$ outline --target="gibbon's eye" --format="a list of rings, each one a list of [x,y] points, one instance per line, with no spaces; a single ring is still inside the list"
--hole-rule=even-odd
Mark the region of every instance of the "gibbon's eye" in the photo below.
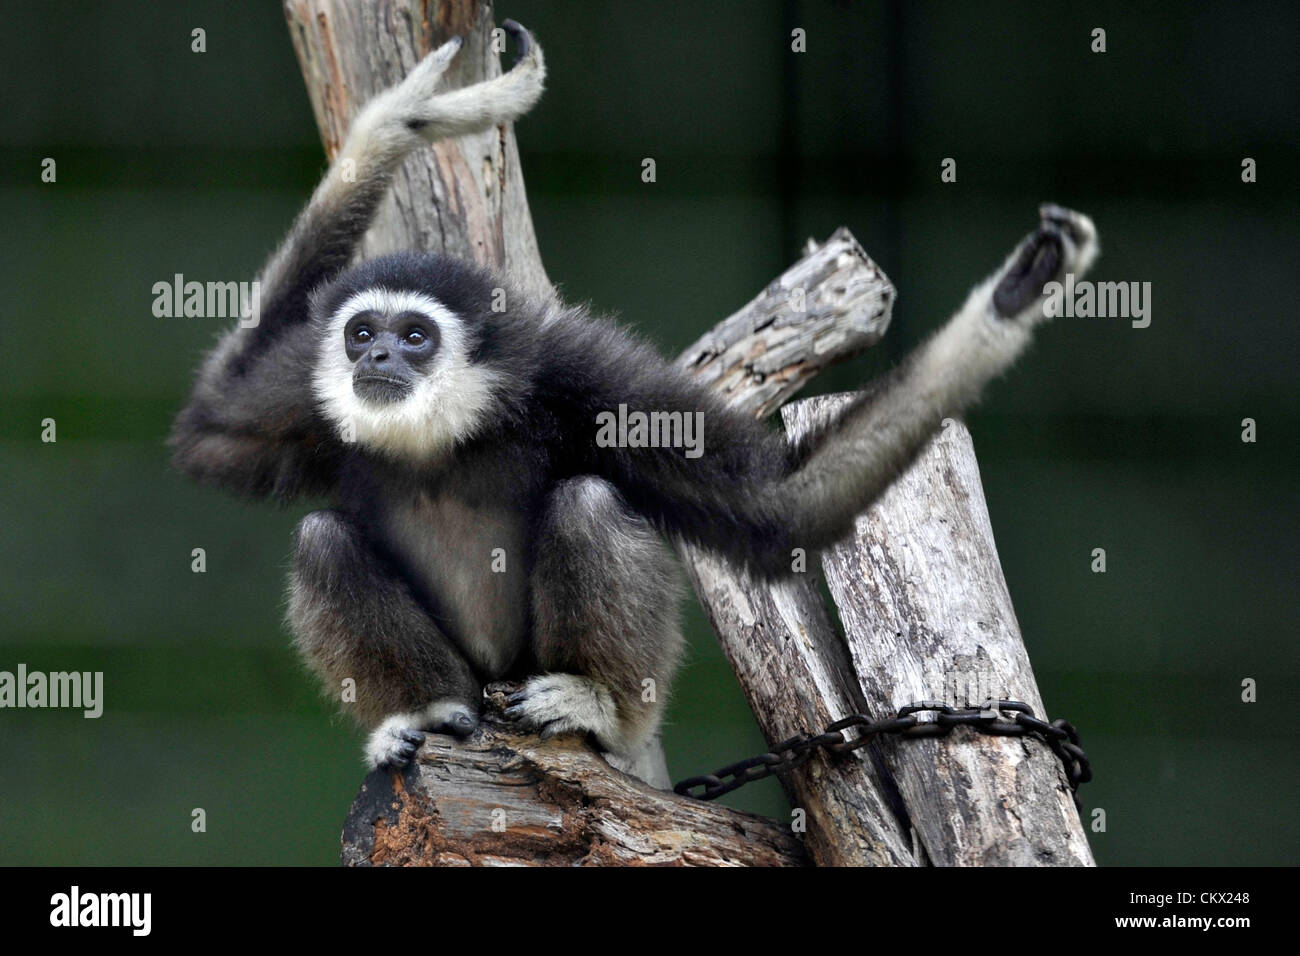
[[[373,337],[371,331],[366,327],[362,326],[357,328],[352,331],[352,336],[355,342],[359,344],[369,343]]]
[[[418,346],[422,345],[427,341],[427,337],[424,331],[418,327],[412,327],[405,334],[404,339],[407,343],[413,346]]]

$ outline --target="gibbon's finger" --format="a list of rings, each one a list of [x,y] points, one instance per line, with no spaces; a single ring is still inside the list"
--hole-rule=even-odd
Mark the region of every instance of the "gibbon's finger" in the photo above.
[[[462,47],[464,39],[458,36],[452,38],[422,58],[398,86],[405,85],[409,88],[419,88],[423,95],[430,95],[440,78]]]

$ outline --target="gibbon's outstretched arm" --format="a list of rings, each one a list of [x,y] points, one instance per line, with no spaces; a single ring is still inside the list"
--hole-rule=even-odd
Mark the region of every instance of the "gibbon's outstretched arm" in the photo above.
[[[633,767],[657,728],[663,704],[645,701],[640,692],[646,678],[663,694],[680,649],[680,639],[654,615],[671,589],[645,542],[648,537],[624,506],[665,533],[704,546],[760,578],[792,573],[793,549],[819,550],[850,533],[854,519],[907,467],[947,416],[960,414],[1022,352],[1043,315],[1044,285],[1069,271],[1082,276],[1098,252],[1095,232],[1088,218],[1050,205],[1040,209],[1041,223],[997,272],[973,290],[957,314],[892,373],[872,384],[827,426],[792,447],[753,419],[722,407],[713,396],[631,337],[574,309],[541,322],[543,364],[534,399],[573,424],[567,450],[590,475],[566,482],[555,495],[537,568],[534,598],[534,653],[545,673],[530,678],[511,699],[507,715],[545,733],[585,729]],[[628,427],[619,435],[592,433],[621,405]],[[652,425],[633,440],[632,413],[661,416],[658,433]],[[671,423],[678,421],[685,447],[673,447]],[[688,438],[684,424],[688,416],[695,428]]]
[[[1096,231],[1087,216],[1049,205],[1040,209],[1041,223],[995,273],[975,288],[955,316],[893,371],[867,387],[835,420],[791,448],[757,424],[723,408],[707,395],[664,373],[662,364],[638,367],[637,346],[624,346],[627,355],[613,354],[619,370],[619,390],[593,383],[589,413],[624,402],[631,411],[703,411],[703,454],[691,459],[677,449],[610,447],[592,449],[591,469],[618,487],[630,505],[662,530],[720,554],[759,577],[790,574],[793,549],[819,550],[850,533],[853,521],[906,469],[946,417],[961,415],[991,380],[1009,368],[1030,342],[1034,328],[1044,320],[1044,285],[1070,272],[1080,278],[1099,252]]]
[[[905,360],[883,387],[875,389],[846,409],[832,424],[798,446],[795,470],[774,489],[776,503],[785,502],[795,537],[818,549],[843,537],[859,514],[907,468],[946,417],[959,415],[976,402],[985,386],[1009,368],[1030,343],[1035,327],[1044,321],[1044,286],[1072,272],[1078,279],[1089,270],[1099,251],[1096,231],[1089,217],[1048,204],[1040,209],[1041,223],[994,274],[974,289],[951,320]]]
[[[170,441],[178,467],[193,478],[246,494],[284,499],[330,489],[340,453],[334,430],[318,415],[310,377],[319,344],[309,330],[310,296],[314,290],[345,269],[404,156],[420,146],[510,122],[527,112],[541,96],[545,72],[542,50],[519,25],[507,20],[503,26],[516,36],[520,58],[513,68],[495,79],[437,95],[437,83],[462,45],[456,37],[426,56],[403,81],[372,99],[355,119],[343,147],[282,245],[266,263],[260,278],[262,308],[256,325],[232,329],[206,359],[189,403],[177,418]]]

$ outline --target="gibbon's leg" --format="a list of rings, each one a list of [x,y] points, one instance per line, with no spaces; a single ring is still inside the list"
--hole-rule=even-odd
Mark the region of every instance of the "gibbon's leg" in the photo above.
[[[619,764],[641,774],[647,749],[656,746],[659,720],[683,646],[677,618],[681,589],[678,569],[670,552],[648,522],[627,510],[614,487],[600,478],[584,476],[559,483],[549,500],[539,536],[532,585],[534,654],[542,673],[527,680],[522,690],[511,697],[506,715],[540,730],[543,738],[566,732],[591,732],[601,747],[624,759]]]
[[[975,402],[986,383],[1009,368],[1030,342],[1034,328],[1044,320],[1044,284],[1062,279],[1067,272],[1080,278],[1098,255],[1096,231],[1087,216],[1050,205],[1040,207],[1040,227],[1020,244],[1000,269],[973,290],[962,308],[935,334],[890,373],[868,387],[861,396],[831,423],[807,436],[794,449],[794,472],[774,487],[771,507],[784,507],[800,544],[818,549],[839,539],[851,528],[854,516],[864,510],[915,458],[945,417],[958,415]]]
[[[466,736],[477,728],[481,685],[465,660],[349,518],[335,511],[310,513],[297,527],[294,567],[291,575],[288,618],[297,648],[332,694],[340,691],[346,678],[356,681],[356,701],[344,706],[373,731],[364,752],[369,767],[401,767],[413,756],[426,731]]]

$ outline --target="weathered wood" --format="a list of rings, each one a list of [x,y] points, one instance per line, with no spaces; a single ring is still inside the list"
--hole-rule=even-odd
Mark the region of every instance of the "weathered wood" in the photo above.
[[[755,585],[703,552],[686,552],[688,574],[767,741],[776,742],[813,729],[819,729],[842,716],[864,710],[840,641],[830,622],[811,569],[810,580]],[[819,754],[782,780],[792,805],[806,815],[805,845],[812,860],[819,866],[915,865],[919,863],[901,819],[891,804],[896,804],[892,783],[873,761],[873,753],[865,748],[844,759]]]
[[[848,231],[840,228],[824,245],[810,244],[804,257],[747,305],[696,342],[679,357],[679,364],[722,393],[733,408],[762,417],[822,368],[856,354],[878,341],[888,326],[894,294],[892,285]],[[814,567],[805,577],[773,585],[753,583],[702,551],[682,549],[692,583],[767,740],[777,742],[863,709],[849,660],[824,607]],[[891,806],[892,784],[865,749],[850,759],[831,759],[821,754],[782,780],[794,807],[807,813],[805,844],[817,865],[909,865],[917,863],[908,833]]]
[[[677,359],[700,383],[713,387],[733,406],[762,418],[770,414],[822,369],[856,355],[880,340],[889,324],[894,293],[892,284],[847,229],[841,227],[821,246],[810,240],[803,257],[745,306],[703,336]]]
[[[937,700],[962,706],[977,705],[990,697],[1024,700],[1042,718],[1045,714],[997,554],[969,431],[951,418],[910,469],[856,523],[853,538],[824,552],[822,565],[846,633],[853,664],[871,714],[881,717],[912,701]],[[938,865],[1093,865],[1092,856],[1060,763],[1048,748],[1036,740],[986,736],[958,727],[949,738],[888,741],[883,751],[917,833],[931,860]],[[789,432],[796,438],[850,400],[850,396],[825,396],[797,402],[782,410]]]
[[[529,866],[639,865],[684,866],[804,866],[808,860],[797,837],[773,820],[657,790],[610,767],[578,737],[568,736],[542,743],[535,737],[521,738],[500,717],[508,685],[496,685],[485,699],[484,729],[467,742],[433,735],[405,774],[370,773],[350,810],[343,830],[343,862],[348,865]]]

